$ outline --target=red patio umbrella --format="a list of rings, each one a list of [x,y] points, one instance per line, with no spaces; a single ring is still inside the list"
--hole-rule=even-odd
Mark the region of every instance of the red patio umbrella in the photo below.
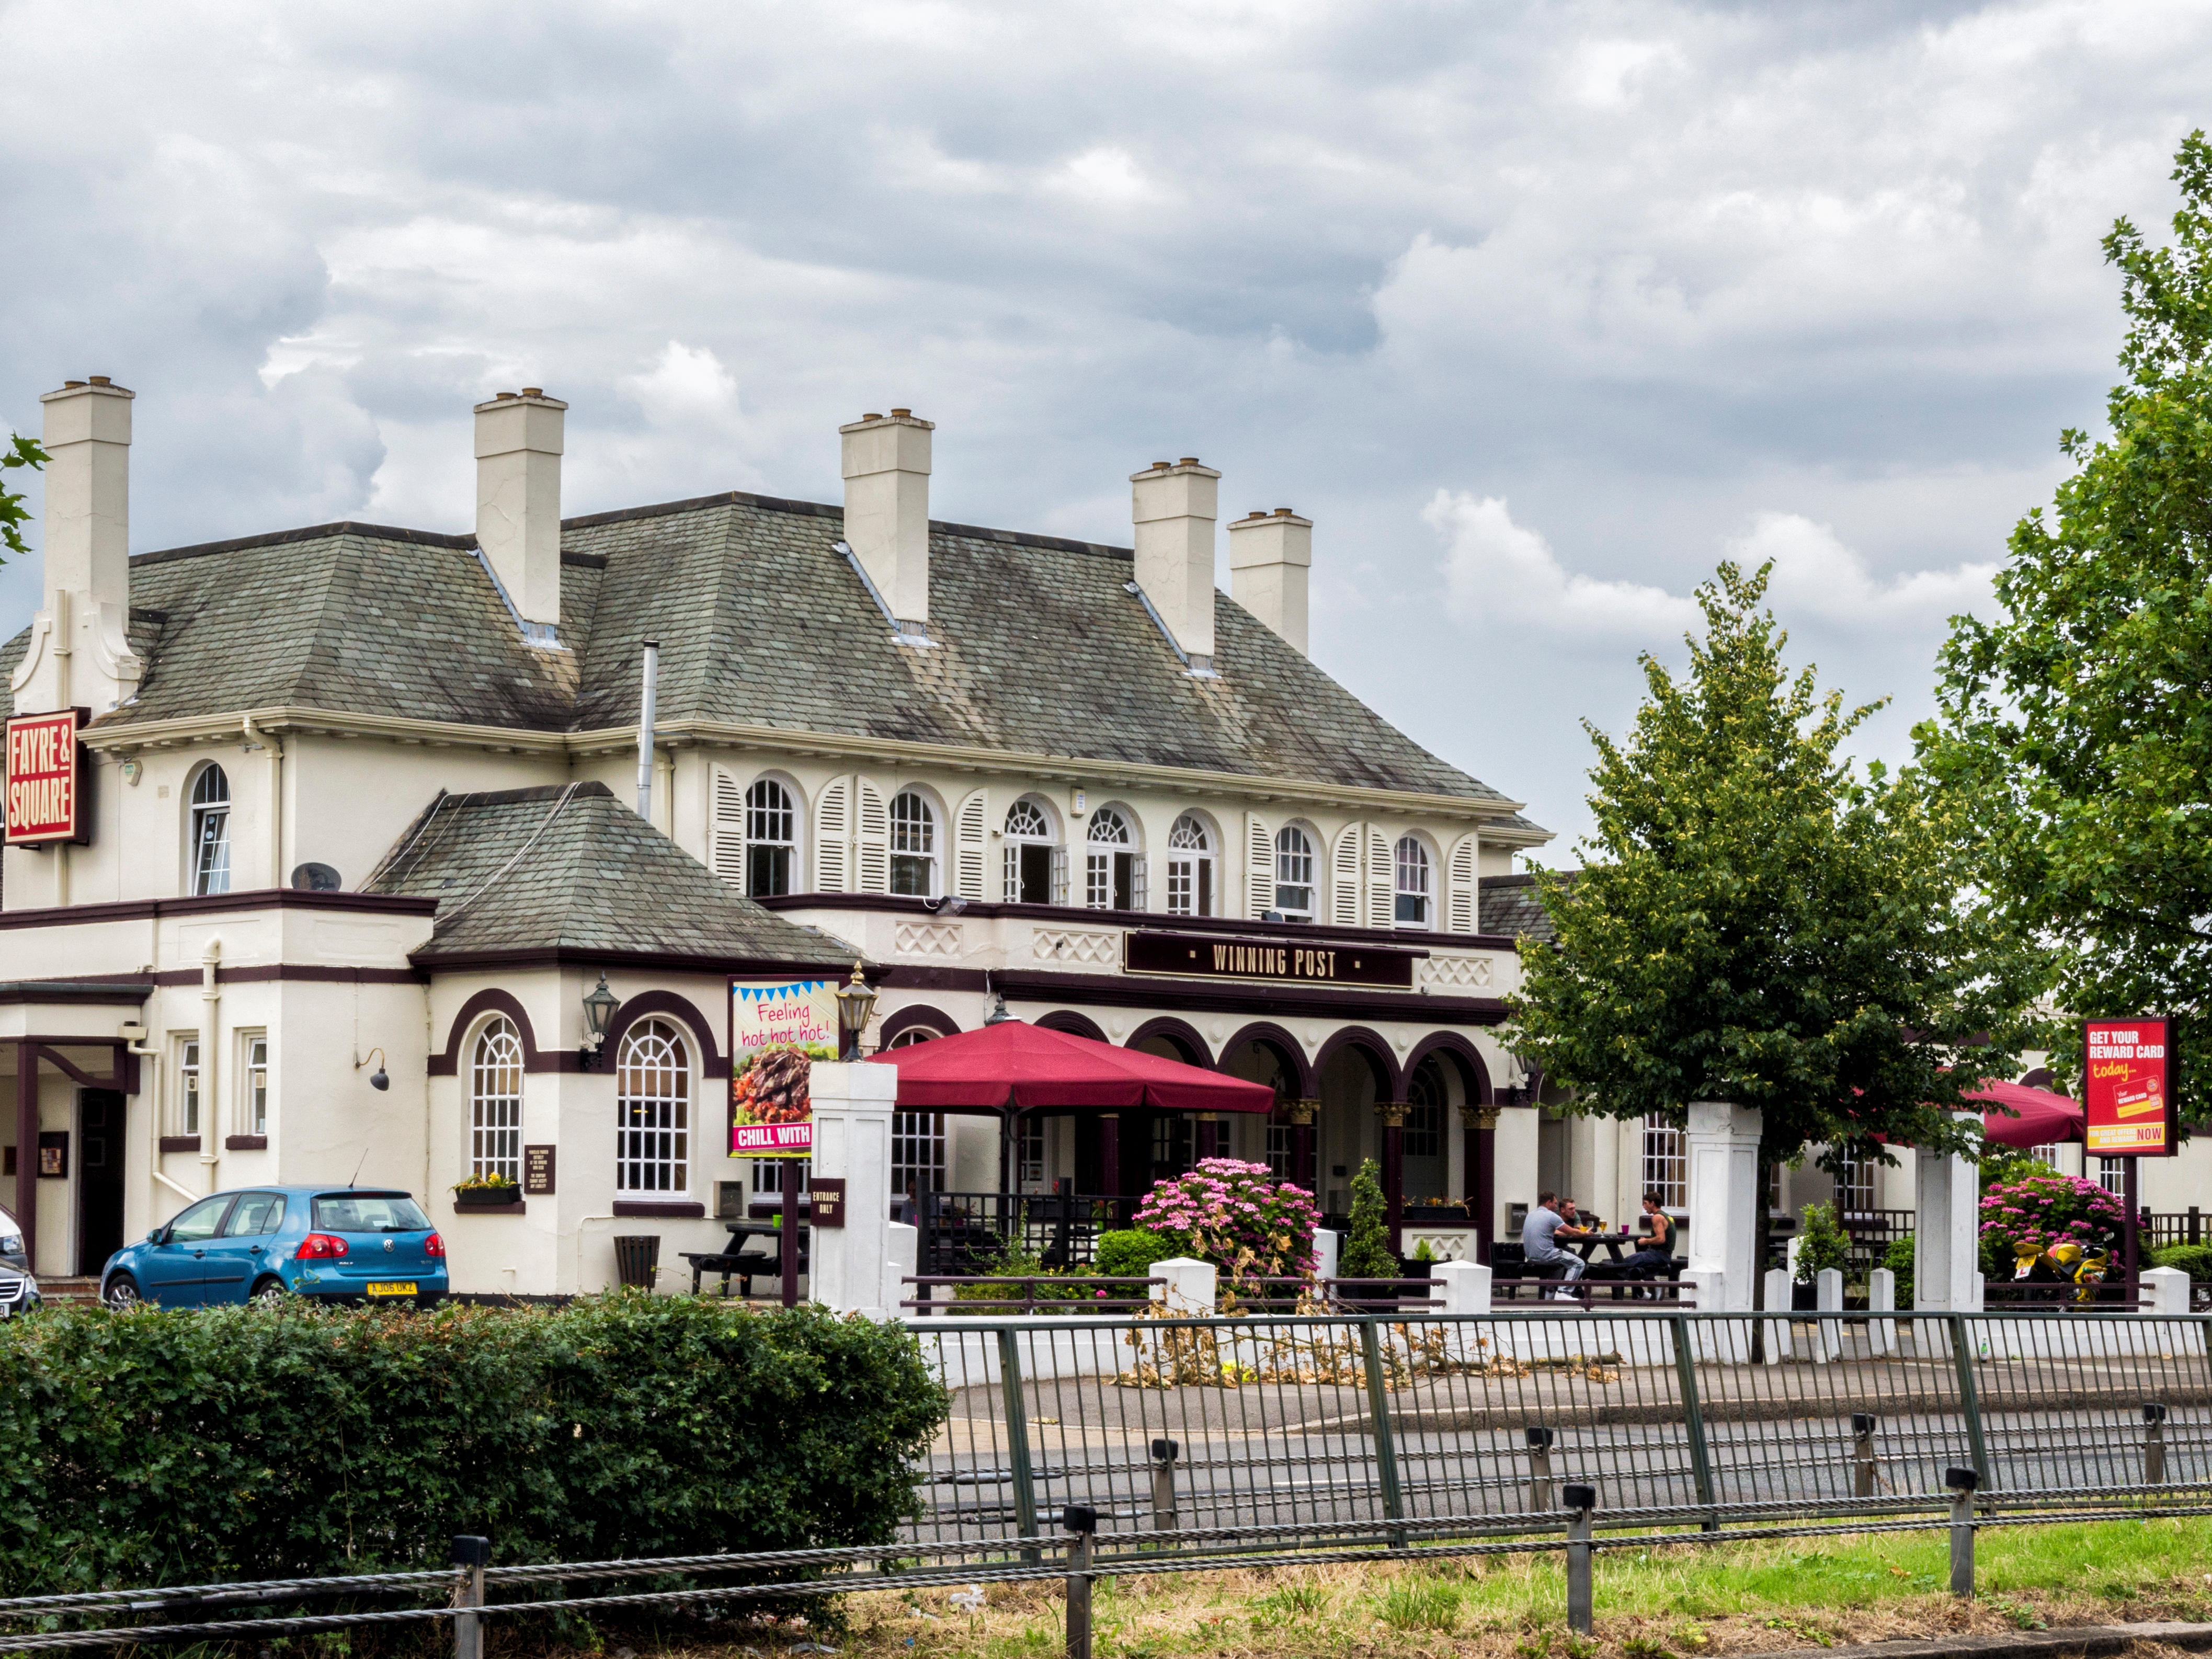
[[[2020,1084],[1992,1081],[1969,1094],[1967,1098],[1995,1103],[2013,1109],[2017,1116],[1986,1110],[1983,1117],[1986,1138],[2009,1147],[2022,1149],[2084,1139],[2086,1115],[2083,1109],[2062,1094]]]
[[[869,1062],[895,1066],[899,1073],[897,1106],[902,1109],[959,1112],[1148,1109],[1171,1111],[1269,1112],[1276,1103],[1272,1088],[1164,1058],[1009,1019],[969,1032],[878,1053]]]

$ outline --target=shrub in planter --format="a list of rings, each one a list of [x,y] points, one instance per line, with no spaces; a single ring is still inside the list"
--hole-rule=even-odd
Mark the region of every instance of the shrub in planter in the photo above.
[[[1230,1281],[1310,1274],[1315,1265],[1311,1242],[1319,1219],[1310,1194],[1290,1182],[1278,1182],[1266,1164],[1218,1158],[1201,1160],[1185,1176],[1157,1181],[1133,1218],[1140,1228],[1159,1236],[1176,1254],[1214,1263]]]
[[[2160,1267],[2174,1267],[2185,1272],[2193,1282],[2212,1281],[2212,1244],[2184,1244],[2164,1246],[2152,1252],[2150,1265]]]
[[[1103,1231],[1095,1239],[1091,1272],[1097,1276],[1112,1278],[1142,1278],[1149,1276],[1152,1263],[1171,1258],[1178,1253],[1175,1243],[1146,1229],[1133,1228]]]
[[[1914,1237],[1908,1235],[1892,1241],[1886,1249],[1882,1265],[1893,1273],[1894,1280],[1894,1308],[1899,1311],[1913,1308],[1916,1248]]]
[[[446,1306],[429,1313],[250,1307],[113,1315],[100,1308],[57,1309],[0,1329],[0,1595],[127,1586],[444,1568],[452,1535],[488,1535],[501,1564],[884,1542],[916,1507],[915,1481],[948,1399],[908,1332],[811,1309],[758,1313],[701,1300],[617,1292],[552,1311]]]
[[[1848,1262],[1848,1241],[1838,1223],[1835,1205],[1814,1203],[1805,1206],[1802,1216],[1795,1279],[1799,1284],[1815,1285],[1817,1273],[1828,1268],[1843,1269]]]
[[[1390,1279],[1399,1277],[1401,1267],[1388,1248],[1387,1206],[1375,1159],[1365,1159],[1353,1177],[1348,1229],[1340,1256],[1339,1275],[1348,1279]]]

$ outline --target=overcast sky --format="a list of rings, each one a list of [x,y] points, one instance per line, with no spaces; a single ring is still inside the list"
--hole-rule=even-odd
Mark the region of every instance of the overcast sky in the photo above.
[[[1223,471],[1223,516],[1287,504],[1315,519],[1315,658],[1413,735],[1563,832],[1547,858],[1572,862],[1590,753],[1578,721],[1624,729],[1639,696],[1638,651],[1679,663],[1692,590],[1722,556],[1777,560],[1776,601],[1796,652],[1855,698],[1895,696],[1868,750],[1902,757],[1949,613],[1980,605],[2010,524],[2051,492],[2062,427],[2097,422],[2121,324],[2097,240],[2118,213],[2164,234],[2178,140],[2212,118],[2212,7],[2196,3],[1828,4],[1013,3],[244,5],[0,0],[0,424],[36,432],[39,392],[93,372],[137,389],[132,543],[140,550],[349,517],[448,532],[471,527],[470,404],[527,382],[570,401],[564,509],[585,513],[730,489],[837,500],[837,422],[896,404],[936,420],[936,516],[1127,543],[1129,473],[1157,456],[1196,454]],[[0,637],[37,608],[32,570],[0,571]]]

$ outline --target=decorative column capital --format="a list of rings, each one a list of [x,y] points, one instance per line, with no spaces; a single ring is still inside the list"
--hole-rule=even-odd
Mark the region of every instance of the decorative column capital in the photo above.
[[[1309,1127],[1314,1123],[1321,1103],[1318,1099],[1299,1099],[1285,1103],[1289,1123],[1294,1126]]]
[[[1375,1109],[1384,1126],[1390,1128],[1403,1128],[1408,1110],[1408,1103],[1401,1102],[1377,1103]]]
[[[1496,1103],[1470,1102],[1461,1104],[1459,1109],[1463,1123],[1469,1128],[1481,1132],[1495,1131],[1499,1117],[1500,1109]]]

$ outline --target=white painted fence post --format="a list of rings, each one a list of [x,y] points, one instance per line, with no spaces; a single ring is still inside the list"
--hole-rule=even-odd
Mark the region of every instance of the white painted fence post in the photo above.
[[[1453,1260],[1438,1264],[1432,1272],[1432,1278],[1441,1288],[1444,1312],[1452,1315],[1486,1315],[1492,1312],[1492,1268],[1468,1261]]]
[[[1746,1313],[1751,1310],[1756,1273],[1758,1206],[1765,1201],[1759,1187],[1758,1152],[1763,1119],[1758,1109],[1728,1103],[1692,1101],[1687,1107],[1686,1153],[1690,1216],[1689,1263],[1683,1277],[1695,1280],[1699,1313]],[[1737,1364],[1748,1356],[1748,1326],[1737,1322],[1699,1323],[1707,1356]]]
[[[898,1317],[922,1310],[904,1309],[897,1304],[905,1301],[930,1299],[922,1287],[907,1285],[906,1279],[919,1273],[919,1228],[914,1224],[894,1222],[889,1224],[886,1255],[886,1290],[890,1297],[890,1317]]]
[[[1315,1277],[1317,1281],[1325,1281],[1338,1276],[1338,1267],[1340,1257],[1341,1235],[1333,1230],[1317,1229],[1313,1237],[1313,1246],[1316,1261]]]
[[[889,1284],[891,1128],[898,1074],[887,1064],[816,1062],[809,1071],[814,1139],[811,1179],[843,1179],[845,1185],[844,1223],[841,1227],[809,1226],[810,1298],[840,1312],[858,1312],[876,1319],[896,1315],[902,1288]]]
[[[1218,1307],[1218,1269],[1213,1264],[1188,1258],[1175,1258],[1150,1264],[1149,1276],[1167,1279],[1165,1285],[1154,1286],[1154,1300],[1163,1302],[1165,1313],[1170,1316],[1211,1316]]]
[[[2190,1279],[2184,1270],[2170,1267],[2154,1267],[2142,1271],[2141,1277],[2147,1293],[2143,1312],[2155,1317],[2185,1317],[2190,1312]]]
[[[1869,1275],[1869,1303],[1870,1314],[1878,1315],[1894,1312],[1895,1307],[1895,1274],[1886,1267],[1871,1269]],[[1875,1317],[1869,1321],[1870,1349],[1876,1357],[1895,1353],[1896,1350],[1895,1323],[1894,1320]]]
[[[1841,1270],[1831,1267],[1820,1269],[1815,1274],[1817,1310],[1824,1314],[1839,1314],[1843,1309],[1844,1280]],[[1840,1320],[1823,1319],[1818,1324],[1820,1358],[1824,1361],[1832,1361],[1840,1357],[1842,1347]]]
[[[1779,1313],[1780,1316],[1765,1320],[1765,1360],[1769,1364],[1779,1364],[1791,1354],[1791,1327],[1792,1282],[1788,1268],[1779,1267],[1768,1270],[1765,1275],[1764,1305],[1770,1315]]]

